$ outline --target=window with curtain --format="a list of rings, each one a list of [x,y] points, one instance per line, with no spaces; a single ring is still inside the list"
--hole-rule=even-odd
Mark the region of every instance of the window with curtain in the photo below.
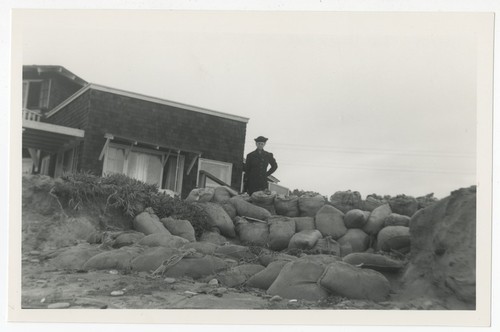
[[[105,156],[103,168],[103,175],[115,173],[125,174],[130,177],[150,184],[156,184],[162,189],[162,180],[163,174],[162,157],[160,154],[150,153],[143,151],[132,150],[127,153],[127,148],[123,146],[113,144],[108,147]]]

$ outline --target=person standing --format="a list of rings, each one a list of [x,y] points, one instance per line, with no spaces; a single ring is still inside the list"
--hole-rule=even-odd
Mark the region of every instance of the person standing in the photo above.
[[[244,166],[245,173],[244,182],[244,190],[250,195],[255,192],[268,189],[268,181],[267,177],[275,172],[278,167],[277,163],[272,153],[263,150],[268,139],[268,138],[261,136],[254,139],[256,143],[256,150],[248,154],[246,158],[246,162]],[[269,164],[271,167],[268,169]]]

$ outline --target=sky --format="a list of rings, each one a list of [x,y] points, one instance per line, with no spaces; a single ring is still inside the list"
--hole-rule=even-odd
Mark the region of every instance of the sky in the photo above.
[[[477,39],[473,29],[479,17],[468,14],[280,12],[224,12],[114,11],[88,12],[64,10],[56,12],[25,11],[19,18],[22,37],[22,64],[60,65],[89,82],[250,118],[247,126],[245,155],[255,148],[253,138],[262,135],[269,138],[266,149],[274,154],[279,166],[274,175],[288,188],[316,191],[326,196],[345,190],[359,191],[364,198],[367,194],[420,196],[432,193],[441,198],[462,187],[476,184]]]

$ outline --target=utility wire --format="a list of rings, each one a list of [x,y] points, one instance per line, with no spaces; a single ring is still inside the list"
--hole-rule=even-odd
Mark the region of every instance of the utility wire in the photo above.
[[[428,169],[421,169],[413,168],[415,169],[407,168],[388,168],[376,167],[353,165],[347,165],[325,164],[299,163],[296,162],[280,161],[280,164],[296,166],[310,167],[323,168],[354,169],[365,170],[374,170],[396,172],[419,173],[451,174],[473,175],[476,174],[474,171],[446,170]]]

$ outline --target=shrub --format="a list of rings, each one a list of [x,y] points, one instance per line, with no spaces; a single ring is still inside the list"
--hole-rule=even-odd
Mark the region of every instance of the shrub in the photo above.
[[[102,177],[96,176],[88,172],[65,173],[54,187],[53,192],[69,208],[77,210],[86,205],[101,204],[118,208],[124,214],[133,218],[147,207],[152,207],[158,218],[171,217],[190,221],[198,239],[205,230],[210,230],[207,214],[201,209],[190,203],[177,198],[173,198],[158,191],[157,185],[143,182],[129,177],[123,174],[113,174]]]

